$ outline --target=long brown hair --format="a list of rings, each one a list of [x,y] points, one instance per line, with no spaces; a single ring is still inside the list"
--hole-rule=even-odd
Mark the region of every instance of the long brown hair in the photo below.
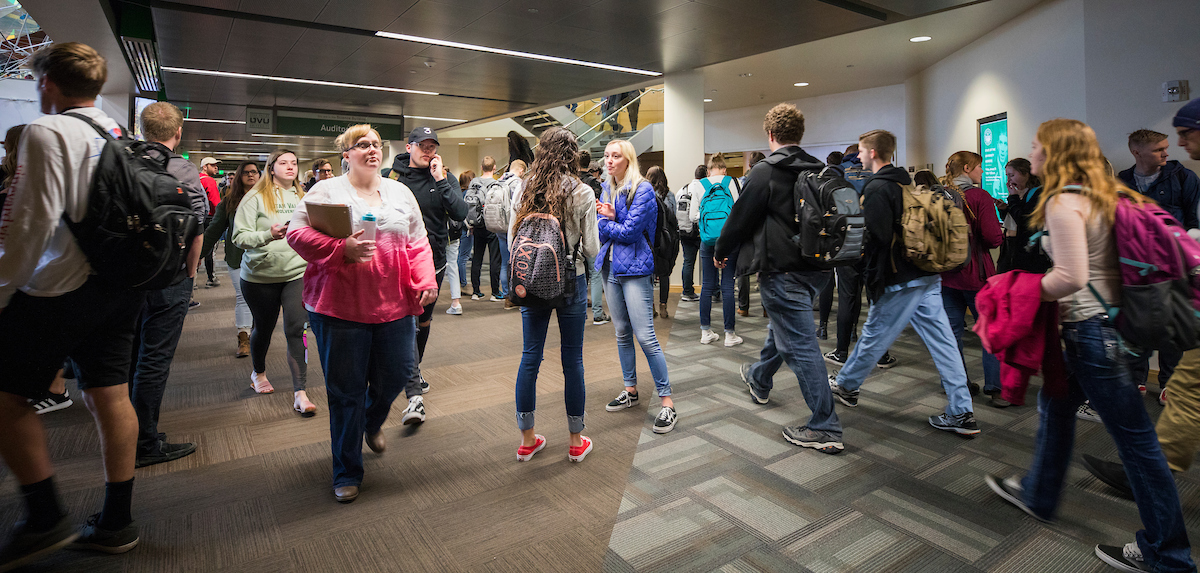
[[[25,128],[25,124],[20,124],[12,127],[7,130],[4,141],[4,147],[7,152],[2,164],[3,174],[3,178],[0,182],[0,189],[7,188],[15,175],[17,164],[17,155],[20,138]]]
[[[665,172],[661,167],[653,166],[647,170],[646,179],[651,185],[658,197],[665,200],[666,195],[670,193],[670,189]]]
[[[577,175],[576,165],[579,151],[575,135],[570,131],[561,127],[552,127],[541,135],[532,166],[526,174],[520,205],[514,217],[513,228],[517,228],[527,216],[537,213],[553,215],[565,226],[568,199],[581,182]]]
[[[1082,186],[1078,193],[1090,200],[1094,212],[1102,213],[1109,224],[1114,221],[1116,208],[1121,193],[1129,196],[1139,205],[1149,201],[1144,196],[1128,188],[1112,175],[1103,156],[1094,131],[1085,123],[1075,120],[1060,118],[1041,123],[1035,136],[1045,150],[1046,160],[1042,170],[1046,185],[1030,218],[1030,227],[1042,227],[1045,223],[1045,206],[1051,199],[1064,192],[1063,187],[1071,184]]]
[[[228,191],[225,201],[225,207],[227,215],[231,218],[235,216],[237,208],[244,197],[248,190],[242,182],[242,177],[245,172],[247,166],[255,166],[257,170],[257,163],[253,161],[243,161],[237,167],[234,178],[228,187]],[[260,172],[260,178],[264,175]]]
[[[274,215],[277,201],[273,176],[273,165],[282,155],[289,154],[296,156],[295,152],[285,149],[277,149],[270,154],[263,173],[261,173],[259,180],[249,193],[256,193],[261,194],[264,212]],[[299,198],[303,198],[305,192],[300,180],[299,173],[292,183],[293,188]]]
[[[1042,179],[1036,175],[1032,174],[1031,168],[1031,164],[1028,159],[1022,158],[1014,158],[1007,163],[1005,167],[1011,167],[1017,172],[1026,177],[1026,188],[1032,190],[1042,185]]]

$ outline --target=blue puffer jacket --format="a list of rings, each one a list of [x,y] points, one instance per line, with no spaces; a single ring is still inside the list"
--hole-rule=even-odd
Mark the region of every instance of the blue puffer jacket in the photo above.
[[[614,204],[615,211],[615,221],[598,215],[598,226],[601,248],[595,262],[596,270],[601,270],[612,248],[612,261],[611,272],[617,276],[643,276],[653,274],[654,266],[652,249],[647,235],[653,236],[653,229],[657,223],[657,203],[652,186],[643,180],[636,188],[632,201],[628,206],[624,194],[617,193],[615,198],[607,182],[602,184],[601,202]]]

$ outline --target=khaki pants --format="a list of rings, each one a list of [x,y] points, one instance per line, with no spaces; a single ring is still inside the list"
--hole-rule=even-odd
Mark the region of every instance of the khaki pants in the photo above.
[[[1161,447],[1168,461],[1171,470],[1183,472],[1189,469],[1200,446],[1200,349],[1193,349],[1184,353],[1168,383],[1167,403],[1157,423],[1156,429]]]

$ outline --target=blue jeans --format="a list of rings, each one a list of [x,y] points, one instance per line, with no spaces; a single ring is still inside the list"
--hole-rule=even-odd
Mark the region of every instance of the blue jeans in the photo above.
[[[808,271],[804,272],[779,272],[761,273],[759,277],[760,295],[770,320],[767,326],[767,335],[759,360],[750,366],[749,377],[752,385],[763,394],[768,394],[773,387],[773,377],[785,361],[797,377],[805,402],[812,413],[806,427],[841,435],[842,429],[834,408],[833,400],[828,383],[826,366],[817,341],[811,314],[815,306],[814,301],[830,278],[828,271]]]
[[[334,487],[361,485],[363,477],[362,447],[364,436],[378,432],[385,421],[393,403],[415,371],[415,317],[411,316],[382,324],[368,324],[343,320],[314,312],[308,312],[326,381],[330,422]]]
[[[619,358],[625,387],[636,387],[636,355],[634,345],[636,339],[647,359],[659,397],[671,396],[667,364],[654,330],[653,319],[653,280],[651,275],[635,276],[615,276],[610,273],[610,263],[606,260],[603,270],[605,277],[605,291],[616,334]]]
[[[683,294],[688,295],[695,295],[694,282],[694,271],[700,243],[699,239],[688,239],[680,238],[681,246],[683,253],[682,276],[682,282]]]
[[[564,378],[564,394],[569,432],[581,433],[584,427],[585,401],[585,385],[583,361],[583,345],[587,306],[586,275],[578,275],[576,279],[576,291],[573,297],[558,309],[521,307],[524,345],[516,382],[515,394],[517,423],[519,430],[533,429],[536,404],[536,383],[543,357],[551,313],[557,314],[561,345],[561,360]]]
[[[160,438],[157,425],[162,401],[174,356],[188,312],[188,305],[191,299],[194,279],[188,278],[175,285],[158,290],[148,291],[137,325],[137,331],[134,336],[136,359],[130,371],[130,398],[138,419],[137,456],[158,455]]]
[[[500,286],[501,284],[501,298],[507,298],[509,290],[509,269],[510,247],[507,236],[503,234],[496,234],[497,238],[499,242],[501,257]]]
[[[1086,398],[1099,415],[1117,447],[1145,529],[1136,533],[1136,540],[1151,571],[1195,571],[1176,486],[1141,397],[1129,374],[1116,332],[1099,317],[1062,325],[1062,336],[1065,342],[1065,357],[1069,373],[1067,398],[1053,398],[1039,392],[1038,409],[1041,416],[1034,457],[1029,471],[1022,480],[1024,502],[1036,514],[1048,519],[1054,515],[1072,456],[1077,408]]]
[[[959,353],[963,354],[963,345],[962,338],[965,327],[966,313],[969,309],[973,317],[978,320],[979,316],[975,306],[975,298],[978,291],[963,290],[948,288],[943,286],[942,293],[943,304],[958,346]],[[999,392],[1001,388],[1000,377],[1000,367],[998,359],[992,354],[983,349],[982,356],[982,363],[984,374],[984,392]],[[965,355],[963,355],[964,369],[965,371]]]
[[[709,330],[711,321],[712,296],[718,287],[718,277],[717,270],[713,262],[715,247],[702,244],[699,249],[700,264],[702,277],[702,287],[700,297],[700,322],[702,329]],[[722,296],[722,308],[725,332],[734,332],[736,324],[736,308],[737,300],[734,294],[735,280],[735,272],[737,256],[735,252],[728,258],[726,266],[720,270],[720,288]]]
[[[457,263],[460,240],[455,240],[449,241],[447,249],[447,265],[444,272],[446,280],[449,282],[451,299],[457,299],[461,297],[461,289],[463,285],[459,282],[458,265]]]
[[[934,275],[887,287],[883,295],[870,306],[861,336],[837,377],[837,385],[851,391],[858,390],[868,374],[873,371],[877,362],[910,323],[929,350],[935,365],[941,376],[941,382],[950,402],[945,412],[951,416],[973,411],[971,399],[967,386],[966,373],[944,309],[941,294],[941,278]]]
[[[471,260],[473,249],[473,238],[465,232],[459,240],[459,245],[457,258],[458,280],[460,284],[460,288],[466,288],[469,278],[467,263]]]
[[[603,307],[603,286],[604,282],[601,271],[595,269],[594,261],[594,257],[586,257],[585,261],[587,265],[588,273],[587,278],[589,289],[589,294],[591,301],[591,310],[594,319],[598,319],[604,314]]]

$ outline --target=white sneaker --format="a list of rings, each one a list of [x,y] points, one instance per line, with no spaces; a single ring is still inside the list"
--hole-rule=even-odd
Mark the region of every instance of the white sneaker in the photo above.
[[[446,313],[450,315],[463,315],[463,308],[460,306],[452,306],[447,309]]]
[[[410,399],[408,405],[403,412],[402,423],[406,425],[424,422],[426,415],[422,396],[418,395]]]
[[[727,348],[741,344],[745,341],[734,332],[726,332],[724,344]]]
[[[702,329],[701,344],[709,344],[719,339],[720,335],[715,334],[711,329]]]

